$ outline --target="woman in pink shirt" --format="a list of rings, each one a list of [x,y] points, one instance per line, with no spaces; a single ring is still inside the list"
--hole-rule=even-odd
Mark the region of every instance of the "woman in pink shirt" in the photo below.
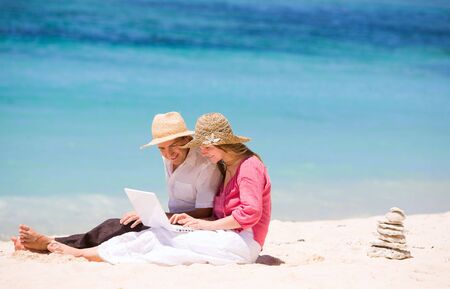
[[[222,114],[217,113],[205,114],[197,121],[194,139],[184,147],[192,148],[200,146],[202,155],[207,157],[210,161],[217,164],[225,179],[214,200],[214,213],[215,221],[196,219],[184,214],[172,217],[170,220],[193,228],[210,230],[231,229],[241,232],[246,230],[252,233],[254,238],[262,248],[269,227],[271,211],[271,201],[270,197],[271,185],[267,171],[259,156],[242,143],[247,142],[249,138],[234,135],[228,121]]]
[[[112,263],[141,262],[147,262],[168,265],[200,263],[222,264],[233,263],[254,263],[263,247],[268,230],[271,212],[270,181],[267,171],[259,156],[242,143],[249,141],[249,138],[234,135],[228,120],[220,113],[210,113],[201,116],[197,121],[194,139],[185,146],[189,148],[200,147],[201,153],[218,166],[223,176],[224,180],[217,193],[214,202],[214,219],[198,219],[185,214],[175,214],[169,219],[172,224],[178,224],[198,230],[191,232],[174,232],[159,228],[152,228],[139,232],[131,232],[113,238],[96,247],[85,249],[76,249],[57,242],[52,242],[47,248],[53,252],[67,254],[86,258],[93,261],[104,261]]]

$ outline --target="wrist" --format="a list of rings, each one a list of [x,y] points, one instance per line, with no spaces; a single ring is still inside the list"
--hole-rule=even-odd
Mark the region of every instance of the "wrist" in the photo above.
[[[205,228],[203,229],[208,230],[215,230],[214,223],[214,221],[205,220]]]

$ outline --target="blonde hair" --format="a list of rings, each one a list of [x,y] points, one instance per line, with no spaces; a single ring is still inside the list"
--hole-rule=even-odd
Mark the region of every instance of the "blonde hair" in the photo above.
[[[254,152],[245,145],[245,144],[241,143],[237,143],[235,144],[228,144],[216,145],[216,147],[226,152],[231,152],[239,156],[243,156],[248,158],[254,156],[255,156],[262,161],[259,155]],[[224,177],[225,177],[227,168],[225,162],[221,161],[217,163],[219,170],[223,176]]]

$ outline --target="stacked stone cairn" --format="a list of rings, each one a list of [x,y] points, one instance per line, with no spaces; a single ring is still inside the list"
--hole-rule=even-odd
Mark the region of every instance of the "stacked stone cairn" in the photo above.
[[[395,259],[400,260],[412,257],[406,243],[406,239],[404,235],[404,227],[403,222],[406,217],[404,211],[394,206],[385,216],[385,219],[378,221],[377,234],[378,239],[370,244],[371,246],[368,252],[368,256],[373,257],[384,257],[390,259]]]

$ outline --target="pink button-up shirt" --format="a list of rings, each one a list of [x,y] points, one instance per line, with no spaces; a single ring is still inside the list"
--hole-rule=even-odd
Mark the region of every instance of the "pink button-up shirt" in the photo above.
[[[214,214],[216,218],[223,218],[227,216],[232,215],[241,226],[237,231],[250,228],[253,230],[254,239],[263,247],[270,221],[271,211],[271,185],[267,170],[262,162],[256,156],[252,156],[242,161],[235,174],[224,188],[223,185],[219,188],[219,194],[215,197],[214,204]]]

